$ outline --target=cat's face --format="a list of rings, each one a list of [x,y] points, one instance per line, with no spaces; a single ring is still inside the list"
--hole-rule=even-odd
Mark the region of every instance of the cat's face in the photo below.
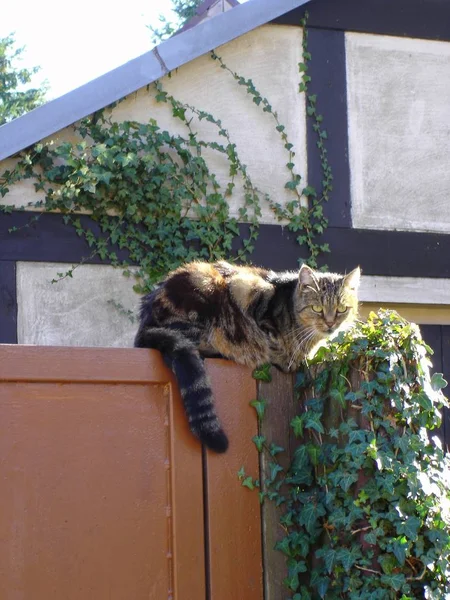
[[[360,279],[360,271],[359,266],[347,275],[341,275],[316,271],[303,264],[299,273],[299,280],[296,292],[295,305],[295,310],[297,321],[304,328],[311,328],[311,332],[315,331],[315,336],[322,338],[328,337],[337,331],[340,327],[353,321],[357,317],[358,305],[357,292]]]

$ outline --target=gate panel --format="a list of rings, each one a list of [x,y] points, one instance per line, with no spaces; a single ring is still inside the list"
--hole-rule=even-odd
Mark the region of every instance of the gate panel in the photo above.
[[[0,480],[2,484],[0,499],[0,597],[5,600],[176,600],[201,600],[205,597],[202,466],[199,446],[189,432],[171,376],[156,352],[140,350],[44,348],[0,346]]]

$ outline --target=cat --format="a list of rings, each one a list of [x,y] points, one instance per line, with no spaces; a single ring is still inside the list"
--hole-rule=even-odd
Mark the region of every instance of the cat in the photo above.
[[[157,288],[142,299],[139,328],[135,340],[135,347],[156,349],[160,351],[166,363],[176,376],[191,431],[209,448],[219,453],[228,450],[228,440],[216,414],[213,397],[203,362],[203,357],[223,357],[253,368],[269,362],[284,372],[294,372],[317,343],[333,334],[356,317],[358,307],[357,292],[360,276],[359,266],[347,275],[319,272],[303,264],[298,272],[275,272],[258,267],[238,266],[220,260],[214,263],[196,262],[188,263],[171,272]]]

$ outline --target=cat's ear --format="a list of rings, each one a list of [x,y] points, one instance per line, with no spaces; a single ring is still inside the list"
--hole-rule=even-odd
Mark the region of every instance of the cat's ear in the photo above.
[[[357,290],[359,286],[361,274],[361,270],[359,266],[352,271],[344,277],[344,285],[350,289],[353,290]]]
[[[299,273],[299,285],[307,285],[317,287],[317,280],[315,276],[314,270],[307,265],[302,263]]]

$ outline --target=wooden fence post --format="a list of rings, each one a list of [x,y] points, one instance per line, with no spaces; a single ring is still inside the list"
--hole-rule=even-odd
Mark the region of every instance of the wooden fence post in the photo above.
[[[273,442],[286,449],[277,458],[282,466],[287,468],[291,461],[294,442],[294,438],[290,423],[292,419],[298,412],[294,396],[294,376],[284,374],[272,367],[272,379],[271,383],[258,382],[258,399],[264,399],[266,403],[265,415],[261,425],[260,435],[264,436],[269,444]],[[286,563],[284,555],[280,552],[274,549],[276,543],[283,537],[284,533],[279,524],[280,509],[272,502],[267,501],[262,504],[262,535],[263,557],[264,600],[280,600],[286,592],[283,583],[286,573]],[[260,457],[260,477],[263,491],[264,489],[264,478],[269,468],[270,458],[267,452],[261,452]]]
[[[270,383],[258,382],[258,399],[267,401],[260,432],[266,439],[267,444],[275,443],[286,450],[276,456],[277,460],[284,469],[288,469],[297,446],[311,439],[306,432],[302,441],[296,439],[290,424],[294,417],[304,412],[306,402],[315,396],[313,387],[305,388],[298,398],[294,389],[294,377],[272,369],[272,379]],[[269,500],[265,500],[262,507],[262,542],[264,577],[264,600],[279,600],[287,595],[288,591],[282,582],[287,576],[286,558],[281,551],[275,550],[276,543],[284,537],[285,533],[280,524],[282,509]],[[342,421],[351,417],[356,421],[361,428],[369,428],[368,423],[356,405],[350,405],[344,411],[339,400],[329,397],[325,407],[322,421],[326,431],[338,427]],[[262,488],[264,491],[264,480],[270,469],[271,458],[268,452],[261,452],[260,457],[260,476]],[[360,389],[362,375],[355,367],[349,375],[349,381],[353,390]],[[367,481],[362,471],[355,487],[355,496]],[[310,565],[313,566],[318,562],[313,552],[320,547],[320,543],[309,556]],[[323,443],[333,441],[328,435],[322,434]],[[359,536],[362,547],[367,546],[362,532]],[[313,380],[318,374],[320,367],[311,372]]]

